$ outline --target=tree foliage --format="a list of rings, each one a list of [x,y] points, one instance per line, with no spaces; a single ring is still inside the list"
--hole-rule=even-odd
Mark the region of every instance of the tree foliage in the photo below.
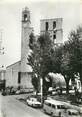
[[[82,27],[79,27],[75,30],[71,31],[68,38],[70,39],[60,46],[57,46],[55,47],[50,39],[49,35],[47,33],[43,35],[40,35],[37,40],[32,33],[30,36],[29,46],[32,51],[28,58],[29,64],[32,67],[34,75],[35,74],[37,74],[38,78],[37,80],[40,80],[40,78],[43,78],[43,84],[44,82],[43,89],[47,91],[51,83],[47,83],[47,80],[46,82],[45,78],[49,72],[60,73],[64,76],[66,82],[67,92],[68,94],[69,88],[69,83],[70,79],[75,79],[75,75],[77,75],[79,74],[81,82],[82,84]]]
[[[82,81],[82,27],[78,27],[77,29],[70,32],[69,36],[69,40],[67,41],[61,46],[55,49],[54,53],[53,54],[53,59],[54,69],[53,71],[57,73],[61,73],[64,77],[66,82],[67,92],[68,94],[69,88],[69,80],[71,79],[75,79],[75,74],[76,76],[79,72],[80,78],[81,83]]]
[[[35,38],[33,34],[30,35],[29,46],[32,51],[28,58],[28,63],[32,68],[34,74],[37,74],[38,78],[37,80],[41,81],[40,80],[40,78],[43,78],[43,82],[44,84],[43,89],[46,90],[47,88],[47,91],[51,83],[47,83],[47,81],[45,79],[46,75],[50,72],[52,71],[52,58],[51,54],[52,46],[52,41],[51,41],[49,36],[48,34],[40,35],[37,40],[36,38]],[[33,85],[35,86],[34,83]]]
[[[73,68],[73,71],[77,76],[78,72],[80,76],[80,80],[82,84],[82,27],[78,27],[76,30],[71,32],[69,37],[69,41],[68,42],[70,43],[70,47],[69,51],[70,55],[70,64],[71,64]]]

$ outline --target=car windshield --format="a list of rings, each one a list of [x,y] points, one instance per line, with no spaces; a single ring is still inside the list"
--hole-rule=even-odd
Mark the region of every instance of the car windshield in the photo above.
[[[68,109],[63,105],[61,105],[61,109]]]
[[[79,113],[77,112],[72,112],[72,115],[79,115]]]
[[[61,105],[57,105],[57,108],[60,109],[61,109]]]
[[[37,99],[36,98],[32,98],[29,100],[33,101],[37,101]]]

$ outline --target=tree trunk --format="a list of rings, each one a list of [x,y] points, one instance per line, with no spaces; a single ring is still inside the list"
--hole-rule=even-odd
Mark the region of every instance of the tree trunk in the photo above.
[[[78,74],[80,74],[80,78],[81,86],[81,94],[82,92],[82,71]]]
[[[66,81],[66,93],[69,94],[69,83],[70,82]]]
[[[65,77],[66,87],[66,93],[69,94],[69,80],[71,80],[67,77]]]

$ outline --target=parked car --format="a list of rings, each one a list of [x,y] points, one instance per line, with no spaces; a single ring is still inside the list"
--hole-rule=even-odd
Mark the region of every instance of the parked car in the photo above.
[[[17,94],[21,94],[32,93],[33,92],[33,88],[27,88],[29,89],[25,88],[21,88],[17,90],[16,93]]]
[[[6,96],[6,91],[4,90],[3,89],[1,94],[4,96]]]
[[[77,109],[75,110],[79,111],[80,114],[82,114],[82,105],[73,105],[74,109]]]
[[[15,94],[17,90],[17,88],[13,87],[12,87],[10,91],[10,95],[15,95]]]
[[[6,96],[4,95],[10,95],[10,89],[11,88],[7,87],[3,90],[2,91],[2,95]]]
[[[54,100],[50,98],[46,100],[45,99],[43,108],[44,112],[49,114],[53,117],[57,117],[55,116],[60,117],[80,117],[80,114],[78,110],[71,108],[69,107],[71,106],[64,104],[66,103],[62,103],[61,101]]]
[[[21,90],[18,90],[14,93],[17,94],[21,94]]]
[[[56,89],[53,89],[51,86],[48,91],[48,94],[54,95],[58,94],[57,93]]]
[[[74,109],[67,109],[63,116],[64,117],[80,117],[80,115],[78,111]]]
[[[81,115],[82,113],[82,105],[77,105],[68,103],[64,103],[63,101],[63,103],[66,107],[66,108],[70,109],[74,110],[72,109],[77,110]]]
[[[48,99],[44,101],[43,109],[45,113],[49,114],[53,117],[62,117],[62,115],[65,115],[63,114],[66,109],[67,109],[64,105],[63,103],[62,105],[62,102],[55,100],[52,99]]]
[[[82,113],[82,105],[79,105],[79,111],[81,115]]]
[[[59,94],[64,93],[62,94],[66,94],[66,90],[67,90],[65,86],[61,87],[56,87],[56,92]],[[69,92],[70,94],[74,94],[75,92],[75,90],[70,87],[69,88]]]
[[[27,105],[34,107],[41,107],[41,104],[38,100],[37,102],[37,98],[31,97],[30,97],[26,99]]]

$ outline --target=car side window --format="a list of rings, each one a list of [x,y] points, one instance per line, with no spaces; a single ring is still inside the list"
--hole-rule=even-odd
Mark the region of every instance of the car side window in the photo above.
[[[55,105],[51,105],[53,106],[51,107],[55,109],[56,108]]]
[[[65,109],[67,108],[63,105],[61,105],[61,109]]]
[[[51,106],[50,102],[49,104],[48,102],[48,106]]]
[[[61,105],[57,105],[57,109],[61,109]]]

